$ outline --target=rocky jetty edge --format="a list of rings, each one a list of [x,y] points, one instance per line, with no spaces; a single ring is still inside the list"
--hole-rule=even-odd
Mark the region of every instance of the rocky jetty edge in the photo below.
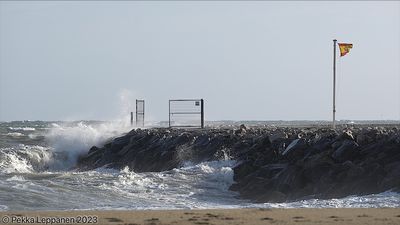
[[[184,162],[190,161],[196,163],[205,161],[231,159],[236,160],[238,164],[233,168],[235,184],[231,185],[230,190],[239,192],[241,197],[256,202],[281,202],[312,198],[319,198],[323,199],[344,197],[350,195],[361,195],[379,193],[386,191],[400,192],[400,126],[370,127],[365,126],[355,127],[343,127],[336,129],[312,127],[308,128],[282,127],[250,127],[242,126],[234,128],[180,129],[157,128],[147,129],[135,129],[124,135],[111,140],[102,147],[93,146],[86,155],[81,156],[78,160],[77,166],[78,170],[91,170],[99,167],[120,168],[128,167],[135,172],[155,172],[169,170],[183,166]]]

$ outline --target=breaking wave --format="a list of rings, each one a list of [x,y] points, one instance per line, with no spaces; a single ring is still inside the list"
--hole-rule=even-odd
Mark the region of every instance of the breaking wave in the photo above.
[[[50,161],[52,160],[53,155],[49,148],[47,148],[40,146],[27,146],[22,144],[15,147],[8,148],[4,148],[0,150],[0,172],[5,173],[31,173],[37,171],[43,171],[47,169]]]
[[[15,137],[19,137],[24,136],[24,134],[17,132],[12,132],[5,134],[8,136]]]
[[[58,162],[54,164],[55,168],[70,168],[75,165],[78,157],[83,154],[86,154],[92,146],[101,146],[108,140],[125,132],[129,131],[132,127],[122,123],[100,123],[90,124],[83,122],[79,122],[75,123],[64,123],[62,124],[52,123],[51,127],[45,135],[45,138],[49,145],[56,154],[60,154],[64,157],[62,162]]]
[[[17,131],[35,131],[36,129],[32,127],[9,127],[10,130]]]
[[[126,125],[121,123],[94,123],[82,122],[60,123],[52,123],[40,132],[26,134],[18,132],[9,132],[5,135],[11,138],[25,138],[18,141],[24,143],[0,149],[0,171],[6,173],[12,173],[16,172],[21,173],[41,172],[45,170],[68,170],[73,168],[79,156],[86,153],[93,146],[101,146],[108,140],[125,132],[129,131],[132,127]],[[37,129],[30,127],[8,127],[9,130],[25,132],[26,131],[36,131]],[[37,140],[41,141],[41,137],[45,138],[40,145],[33,145],[29,142]]]
[[[387,191],[382,193],[362,196],[349,196],[344,198],[336,199],[310,199],[292,202],[286,203],[268,203],[253,205],[251,205],[255,207],[278,208],[376,208],[393,207],[397,208],[400,207],[400,193]]]

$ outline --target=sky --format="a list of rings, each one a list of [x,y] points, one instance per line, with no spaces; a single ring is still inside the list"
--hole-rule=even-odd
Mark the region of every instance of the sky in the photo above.
[[[157,1],[146,2],[134,1],[109,2],[105,1],[68,1],[64,2],[34,1],[22,2],[0,1],[0,121],[23,120],[111,120],[128,117],[129,112],[134,110],[135,99],[144,99],[146,103],[146,120],[168,120],[168,99],[203,98],[205,102],[205,120],[332,120],[333,50],[333,39],[347,43],[353,43],[353,48],[347,56],[337,58],[337,120],[400,120],[400,2],[344,1],[311,1],[307,2],[287,1],[280,2],[264,1],[249,2],[241,1],[179,1],[175,2]]]

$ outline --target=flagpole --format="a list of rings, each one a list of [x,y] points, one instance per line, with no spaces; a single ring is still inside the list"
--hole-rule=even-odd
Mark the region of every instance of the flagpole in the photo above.
[[[333,46],[334,44],[333,49],[333,117],[332,126],[334,130],[336,126],[335,121],[336,123],[335,119],[336,107],[335,103],[336,87],[336,44],[337,40],[335,39],[334,38],[333,43],[334,41]]]

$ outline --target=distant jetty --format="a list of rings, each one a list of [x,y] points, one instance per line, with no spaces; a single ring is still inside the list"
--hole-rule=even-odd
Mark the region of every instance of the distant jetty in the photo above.
[[[321,127],[284,127],[262,126],[248,127],[242,125],[228,128],[186,129],[170,129],[164,128],[142,129],[135,129],[124,135],[111,140],[102,147],[93,146],[86,155],[81,156],[78,161],[77,170],[90,170],[100,167],[123,168],[127,166],[132,170],[138,172],[153,172],[170,170],[181,167],[184,162],[190,161],[196,163],[204,161],[233,159],[239,163],[234,167],[234,183],[229,189],[239,192],[241,197],[256,202],[280,202],[311,198],[339,198],[351,195],[361,195],[379,193],[386,191],[400,192],[400,125],[371,126],[365,125],[344,126],[333,129]]]

